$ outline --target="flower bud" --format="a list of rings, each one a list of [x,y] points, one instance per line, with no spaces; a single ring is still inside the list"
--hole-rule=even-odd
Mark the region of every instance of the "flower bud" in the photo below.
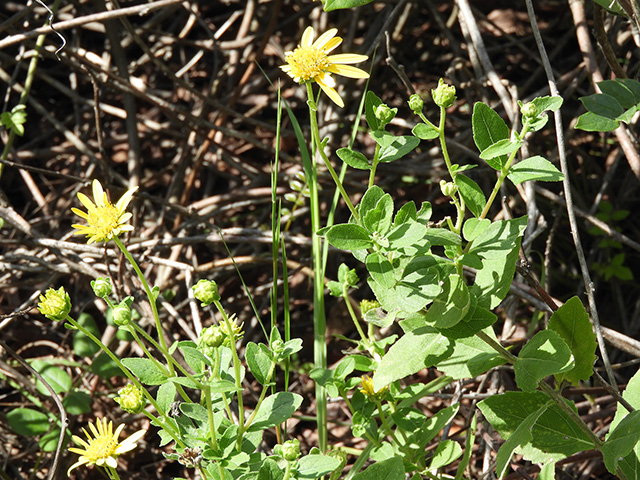
[[[57,290],[50,287],[44,295],[39,295],[40,302],[38,305],[38,309],[42,315],[53,321],[61,321],[65,320],[71,309],[71,303],[69,295],[65,292],[64,287],[61,287]]]
[[[380,129],[384,128],[395,116],[397,112],[397,108],[390,108],[385,104],[381,104],[375,107],[374,112],[376,118],[380,123]]]
[[[421,97],[417,94],[412,94],[408,102],[408,104],[410,108],[416,115],[421,113],[423,108],[424,103]]]
[[[446,196],[453,197],[458,190],[458,186],[452,182],[446,182],[445,180],[441,180],[440,183],[441,192]]]
[[[360,309],[363,317],[365,316],[367,312],[378,308],[381,306],[379,302],[375,300],[365,300],[367,299],[360,301]]]
[[[278,452],[280,456],[289,462],[295,461],[300,455],[300,443],[298,439],[293,439],[285,442],[281,445]]]
[[[218,291],[218,287],[215,281],[203,279],[200,279],[192,288],[195,298],[201,302],[201,306],[205,307],[216,301],[221,300]]]
[[[276,357],[278,356],[284,351],[285,345],[284,341],[281,339],[277,339],[271,343],[271,348]]]
[[[533,118],[537,117],[539,112],[537,107],[534,103],[530,102],[523,105],[522,105],[520,110],[523,117],[528,118]]]
[[[120,405],[122,410],[129,413],[136,414],[141,412],[146,405],[146,400],[142,391],[142,390],[133,384],[129,384],[118,391],[118,396],[113,399]]]
[[[225,341],[225,336],[223,332],[220,327],[216,325],[214,325],[205,328],[201,331],[198,343],[201,348],[212,349],[218,348]]]
[[[440,79],[437,89],[432,90],[432,94],[434,101],[439,107],[446,108],[451,107],[456,99],[456,91],[455,87],[445,84],[443,79]]]
[[[105,298],[112,294],[112,286],[109,277],[99,277],[96,279],[91,281],[91,286],[95,295],[100,298]]]
[[[132,297],[127,297],[119,304],[113,308],[112,314],[112,318],[114,323],[119,326],[125,326],[131,322],[132,316],[131,306],[133,299]]]

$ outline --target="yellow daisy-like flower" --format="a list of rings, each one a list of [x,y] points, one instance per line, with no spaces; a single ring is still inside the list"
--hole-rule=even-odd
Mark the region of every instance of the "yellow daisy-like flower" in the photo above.
[[[72,438],[74,442],[85,448],[78,448],[72,447],[68,450],[80,455],[78,462],[71,466],[67,472],[68,476],[72,470],[83,465],[96,465],[102,467],[117,468],[117,456],[135,449],[138,440],[147,432],[144,430],[139,430],[121,442],[117,441],[119,436],[124,427],[124,424],[119,425],[114,433],[113,430],[113,423],[105,418],[97,420],[95,425],[90,421],[88,425],[93,437],[86,429],[82,429],[88,440],[87,441],[75,435]]]
[[[347,65],[361,62],[368,59],[366,55],[350,54],[343,54],[329,55],[329,53],[342,43],[342,37],[336,37],[337,29],[330,29],[312,42],[315,34],[313,27],[307,27],[297,48],[293,51],[285,52],[285,59],[287,64],[279,67],[297,82],[302,84],[313,80],[317,83],[329,98],[339,106],[344,108],[344,102],[335,89],[335,80],[331,77],[332,73],[351,78],[368,78],[369,74],[361,69]]]
[[[358,390],[373,401],[378,401],[382,399],[385,395],[389,387],[386,386],[377,391],[374,389],[373,382],[372,378],[366,375],[361,377],[361,383],[362,387]]]
[[[115,205],[110,202],[99,181],[94,180],[92,184],[92,188],[95,204],[85,195],[81,193],[77,194],[78,198],[83,205],[87,208],[87,213],[76,208],[72,208],[73,213],[81,217],[87,221],[87,225],[73,224],[72,227],[79,230],[73,234],[80,235],[87,235],[89,244],[96,242],[107,241],[123,232],[133,230],[133,226],[126,224],[133,215],[125,211],[138,187],[137,186],[126,191]]]

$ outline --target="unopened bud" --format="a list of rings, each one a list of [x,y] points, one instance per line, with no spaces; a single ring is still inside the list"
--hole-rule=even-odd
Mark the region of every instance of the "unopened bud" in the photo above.
[[[65,320],[71,309],[71,303],[69,295],[65,292],[64,287],[61,287],[57,290],[50,287],[44,295],[39,295],[40,302],[38,305],[38,309],[42,315],[53,321],[61,321]]]
[[[134,298],[131,297],[127,297],[119,304],[113,308],[112,314],[112,318],[114,323],[119,326],[124,326],[130,323],[132,318],[131,304]]]
[[[537,107],[534,103],[530,102],[523,105],[522,105],[520,110],[523,117],[528,118],[533,118],[537,117],[539,112]]]
[[[394,118],[397,112],[397,108],[390,108],[385,104],[381,104],[374,108],[375,118],[380,122],[380,127],[383,128]]]
[[[457,185],[452,182],[446,182],[445,180],[441,180],[440,183],[441,192],[446,196],[452,197],[457,193],[458,189]]]
[[[439,107],[446,108],[452,106],[456,99],[456,90],[454,86],[449,85],[445,84],[443,79],[440,79],[437,89],[432,90],[432,94],[434,101]]]
[[[142,391],[142,390],[133,384],[129,384],[118,391],[118,396],[114,399],[120,406],[122,410],[129,413],[136,414],[141,412],[144,408],[146,404],[146,400]]]
[[[416,114],[418,114],[422,112],[424,102],[423,101],[421,97],[417,94],[412,94],[408,102],[410,109]]]
[[[103,299],[111,295],[112,291],[112,286],[109,277],[99,277],[96,279],[91,281],[91,286],[93,291],[96,296]]]
[[[201,302],[201,306],[207,306],[216,301],[221,300],[218,291],[218,287],[215,281],[204,279],[200,279],[192,288],[195,298]]]

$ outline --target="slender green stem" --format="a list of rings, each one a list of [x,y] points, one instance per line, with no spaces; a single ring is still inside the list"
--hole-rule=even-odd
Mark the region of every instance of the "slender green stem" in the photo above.
[[[244,425],[245,420],[244,415],[244,410],[242,394],[242,366],[238,355],[233,325],[229,317],[220,302],[214,299],[214,304],[221,314],[226,327],[229,346],[232,354],[232,360],[234,371],[234,376],[235,384],[238,394],[237,394],[239,426],[238,437],[238,449],[239,451],[245,430]]]
[[[503,183],[509,172],[510,168],[514,161],[518,151],[516,148],[510,155],[507,161],[501,170],[495,185],[483,210],[479,218],[481,219],[485,218]],[[529,126],[526,120],[520,134],[520,138],[524,138],[524,137],[529,130]]]
[[[322,243],[320,238],[316,233],[320,228],[320,208],[318,192],[316,157],[314,153],[316,149],[320,151],[318,127],[316,116],[316,109],[311,85],[307,83],[307,89],[309,105],[309,112],[312,135],[311,142],[311,169],[307,173],[309,188],[309,195],[311,215],[311,226],[312,250],[314,277],[314,363],[317,368],[326,368],[326,323],[324,303],[324,268],[322,258]],[[327,398],[326,389],[316,382],[316,411],[319,447],[322,452],[326,452],[328,435],[327,426]]]
[[[356,328],[360,336],[363,341],[367,340],[367,338],[363,331],[358,319],[351,305],[348,294],[348,286],[344,283],[343,288],[342,296],[345,302],[347,309]]]
[[[447,168],[452,179],[455,183],[455,178],[456,174],[453,170],[451,160],[449,154],[445,136],[445,131],[446,109],[440,106],[440,121],[439,126],[437,130],[439,134],[439,140],[441,147],[441,149]]]
[[[152,311],[160,344],[163,348],[161,350],[164,354],[166,358],[168,355],[168,347],[159,317],[156,299],[147,281],[137,263],[124,245],[116,235],[112,238],[116,244],[125,256],[134,269],[139,279],[142,284],[151,306]],[[172,374],[174,374],[173,365],[169,359],[167,358],[167,362],[169,369]]]
[[[213,412],[211,398],[211,390],[209,386],[204,386],[203,391],[205,398],[206,406],[208,414],[208,419],[210,431],[211,445],[214,450],[217,450],[218,448],[216,433],[215,424],[213,416]]]
[[[118,357],[91,332],[71,317],[67,315],[66,320],[78,330],[89,338],[104,351],[119,368],[123,373],[137,388],[141,390],[149,402],[156,410],[160,414],[165,415],[166,413],[156,402],[154,398],[132,373],[124,366]],[[176,442],[182,445],[182,443],[173,430],[165,425],[161,427],[168,432]],[[156,417],[145,410],[145,414],[162,425],[162,422]]]
[[[111,480],[120,480],[119,474],[117,472],[116,468],[110,467],[107,466],[106,469],[107,474]]]
[[[306,83],[309,102],[313,103],[311,104],[309,109],[310,113],[310,119],[312,139],[317,149],[317,151],[323,160],[343,199],[357,223],[359,223],[359,216],[331,163],[323,150],[319,136],[319,131],[316,114],[316,105],[313,98],[313,92],[310,81]]]
[[[258,413],[260,407],[266,395],[267,391],[267,387],[263,386],[260,396],[254,410],[250,416],[245,423],[245,430],[249,428]],[[272,362],[267,376],[265,380],[265,384],[268,384],[273,375],[274,371],[275,371],[276,363]]]
[[[375,181],[375,176],[377,167],[379,163],[379,153],[381,148],[379,144],[377,142],[376,145],[371,167],[369,179],[368,188],[370,188],[374,185]]]

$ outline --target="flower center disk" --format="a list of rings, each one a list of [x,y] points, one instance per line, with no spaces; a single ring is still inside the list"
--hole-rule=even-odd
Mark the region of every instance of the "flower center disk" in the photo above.
[[[286,57],[286,61],[291,67],[291,72],[295,78],[299,78],[303,81],[307,81],[312,79],[327,70],[332,63],[327,59],[327,55],[322,51],[311,46],[309,47],[299,47]]]

